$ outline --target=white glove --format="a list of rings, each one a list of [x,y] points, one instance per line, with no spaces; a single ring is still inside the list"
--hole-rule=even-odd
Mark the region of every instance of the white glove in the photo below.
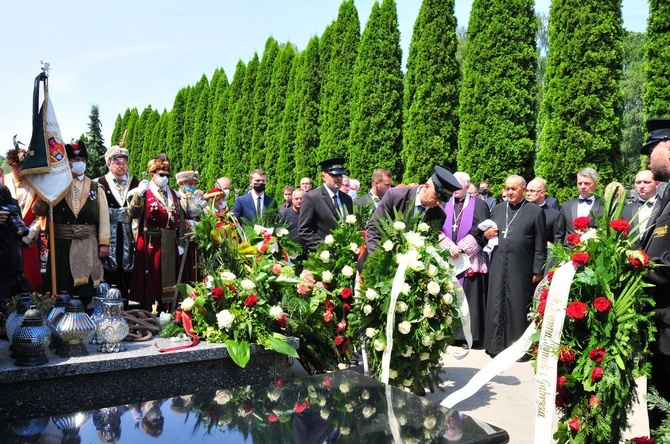
[[[143,196],[149,188],[150,186],[150,182],[147,180],[145,179],[141,181],[140,182],[137,188],[139,195]]]
[[[29,237],[25,236],[23,237],[22,238],[22,242],[28,247],[30,247],[31,246],[33,242],[32,241]]]

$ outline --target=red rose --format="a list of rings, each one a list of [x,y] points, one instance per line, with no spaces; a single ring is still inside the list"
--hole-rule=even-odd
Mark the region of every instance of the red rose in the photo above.
[[[277,320],[278,324],[282,327],[285,327],[286,323],[286,316],[284,315],[280,316],[282,317],[277,318]]]
[[[226,288],[230,291],[234,293],[238,292],[237,291],[236,287],[234,287],[234,286],[230,284],[226,284]]]
[[[333,316],[333,315],[332,311],[328,310],[326,310],[323,315],[323,318],[324,322],[328,323],[332,320]]]
[[[603,371],[602,367],[596,367],[592,370],[591,375],[591,379],[593,382],[597,382],[601,380],[603,376]]]
[[[341,320],[337,325],[337,332],[340,333],[346,330],[347,324],[346,320]]]
[[[349,311],[351,310],[351,306],[349,304],[345,303],[343,305],[343,309],[348,312]]]
[[[249,294],[251,295],[248,295],[244,302],[245,307],[252,308],[258,301],[259,300],[257,296],[253,294]]]
[[[577,416],[575,415],[571,421],[569,421],[568,425],[570,430],[576,432],[578,432],[580,427],[580,422]]]
[[[532,354],[534,357],[538,357],[537,356],[539,350],[539,347],[536,345],[534,345],[532,349]]]
[[[547,278],[550,282],[553,278],[554,274],[554,270],[552,270],[547,273]]]
[[[324,303],[327,311],[334,311],[336,307],[335,307],[334,303],[330,300],[326,300]]]
[[[602,296],[595,299],[593,304],[597,311],[600,312],[605,312],[611,310],[611,301],[607,298],[603,296]]]
[[[555,403],[556,407],[563,408],[564,408],[568,405],[567,404],[565,397],[559,394],[557,394],[555,398]]]
[[[310,403],[308,398],[304,402],[296,403],[294,407],[294,411],[297,413],[301,413],[305,411],[309,406]]]
[[[630,442],[636,444],[653,444],[655,443],[655,439],[650,437],[644,436],[642,437],[638,437],[630,439]]]
[[[337,346],[341,345],[344,340],[344,336],[340,335],[338,335],[334,338],[334,342],[336,346]]]
[[[273,423],[278,421],[278,416],[274,413],[270,413],[268,417],[268,421]]]
[[[572,261],[575,266],[578,266],[586,264],[589,261],[590,257],[588,253],[574,253],[571,258]]]
[[[566,346],[561,346],[561,348],[559,354],[559,360],[562,362],[569,364],[575,361],[575,351],[570,349]]]
[[[618,232],[621,232],[627,235],[628,230],[630,227],[630,223],[624,219],[618,219],[616,220],[612,220],[609,224],[611,228]]]
[[[546,299],[544,300],[540,300],[540,302],[538,306],[538,314],[542,317],[543,317],[546,309]]]
[[[566,377],[562,375],[557,378],[556,391],[560,394],[565,394],[567,390],[568,389],[564,386],[567,382],[567,378]]]
[[[587,229],[589,225],[590,221],[590,217],[588,216],[584,216],[586,217],[579,217],[574,219],[573,222],[573,226],[575,231],[583,231]]]
[[[580,243],[581,239],[581,235],[580,235],[576,233],[570,233],[566,238],[566,240],[569,246],[573,247],[577,246]]]
[[[629,252],[628,259],[632,266],[637,269],[643,268],[649,266],[649,258],[645,252],[641,249],[635,251]]]
[[[606,355],[606,351],[602,348],[593,348],[589,353],[589,358],[598,363],[602,362],[602,361]]]
[[[246,401],[242,403],[242,406],[241,406],[245,413],[250,413],[254,411],[254,405],[250,402],[246,402]]]
[[[585,303],[578,301],[574,301],[568,305],[566,312],[569,317],[578,320],[582,320],[586,316],[588,309],[587,305]]]
[[[352,295],[352,291],[350,288],[346,287],[344,288],[343,288],[341,292],[341,296],[343,299],[347,299],[351,297]]]
[[[322,381],[322,385],[325,387],[330,387],[332,382],[332,377],[330,376],[325,376]]]
[[[214,287],[211,292],[212,299],[217,302],[219,302],[223,300],[223,288],[219,287]]]
[[[599,407],[601,404],[598,397],[594,395],[590,397],[588,403],[590,409],[592,409],[595,407]]]
[[[541,291],[539,299],[541,301],[546,301],[548,297],[549,292],[549,288],[545,288]]]

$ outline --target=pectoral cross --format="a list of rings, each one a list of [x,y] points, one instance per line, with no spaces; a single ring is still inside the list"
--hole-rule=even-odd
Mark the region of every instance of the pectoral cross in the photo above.
[[[455,231],[456,231],[458,227],[458,222],[457,224],[456,220],[452,226],[452,230]]]
[[[503,235],[503,238],[506,238],[507,236],[508,229],[506,229],[502,231]]]

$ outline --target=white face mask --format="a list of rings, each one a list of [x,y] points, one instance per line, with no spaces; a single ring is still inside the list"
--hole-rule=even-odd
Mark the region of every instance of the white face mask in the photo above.
[[[168,177],[164,177],[156,176],[154,180],[155,184],[160,188],[167,186],[169,179]]]
[[[84,173],[86,169],[86,162],[76,161],[71,163],[71,172],[78,176],[84,174]]]

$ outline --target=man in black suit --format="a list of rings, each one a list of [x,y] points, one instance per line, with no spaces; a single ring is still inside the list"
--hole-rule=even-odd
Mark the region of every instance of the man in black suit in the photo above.
[[[372,184],[369,192],[359,197],[354,203],[359,207],[365,209],[369,209],[369,216],[373,213],[378,206],[385,193],[390,189],[392,182],[392,177],[391,172],[385,169],[380,168],[373,171],[372,176]]]
[[[657,331],[657,341],[652,343],[651,372],[651,378],[648,384],[657,388],[661,397],[670,399],[670,337],[670,207],[669,202],[670,196],[667,187],[659,204],[659,210],[656,216],[649,225],[649,232],[644,238],[644,249],[652,260],[662,266],[653,269],[646,279],[656,286],[651,290],[656,304],[654,308]],[[650,169],[653,173],[656,180],[665,182],[670,180],[670,119],[663,118],[647,120],[646,125],[650,134],[645,145],[641,149],[641,154],[649,155]],[[659,427],[666,414],[657,409],[649,410],[649,429],[655,429]]]
[[[561,242],[563,238],[564,232],[559,210],[549,206],[546,197],[546,180],[538,177],[530,181],[527,186],[526,193],[526,200],[537,205],[544,210],[546,225],[546,237],[547,242],[552,243]]]
[[[374,252],[381,238],[377,225],[379,219],[385,217],[393,217],[395,209],[404,214],[408,209],[413,208],[413,215],[424,213],[422,220],[440,232],[446,218],[446,214],[440,205],[450,199],[454,191],[461,189],[461,185],[451,172],[439,166],[434,166],[434,173],[428,181],[422,185],[392,188],[387,191],[366,227],[366,255]]]
[[[643,240],[648,232],[647,227],[658,211],[660,204],[660,198],[657,198],[657,190],[660,184],[659,180],[655,180],[654,175],[651,170],[644,170],[636,173],[634,186],[638,197],[632,202],[625,205],[622,215],[622,218],[630,222],[631,228],[629,231],[629,237],[634,239],[633,247],[638,248],[643,244]]]
[[[249,192],[244,194],[236,199],[233,207],[233,211],[236,217],[241,220],[244,219],[251,222],[255,218],[259,218],[263,216],[266,210],[277,211],[277,203],[273,197],[264,193],[266,185],[267,179],[266,173],[260,169],[255,169],[250,175],[250,184],[252,188]]]
[[[597,171],[592,168],[584,168],[577,173],[577,185],[580,195],[576,198],[565,202],[561,208],[560,213],[561,222],[564,229],[564,239],[569,234],[575,233],[573,222],[574,218],[589,216],[591,217],[590,227],[595,227],[595,220],[593,215],[598,218],[603,215],[604,208],[594,195],[599,184]]]
[[[299,214],[298,225],[298,234],[307,247],[308,251],[316,251],[317,247],[337,226],[337,221],[341,218],[353,213],[353,201],[346,193],[340,192],[344,171],[343,165],[346,161],[342,156],[321,161],[322,172],[321,177],[323,182],[322,186],[307,193],[304,197]]]

